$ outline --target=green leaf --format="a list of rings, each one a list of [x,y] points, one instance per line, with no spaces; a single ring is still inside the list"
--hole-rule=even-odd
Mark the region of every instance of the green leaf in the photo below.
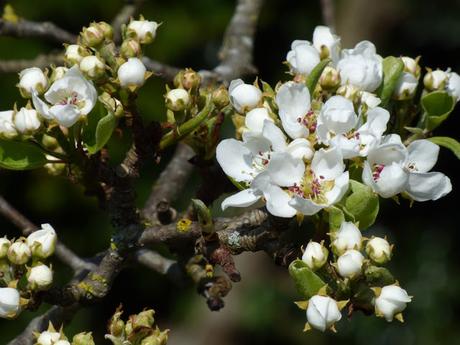
[[[384,286],[394,284],[395,280],[393,276],[389,270],[383,267],[376,266],[370,265],[372,266],[367,266],[367,267],[364,272],[364,274],[366,278],[366,280],[369,284],[369,286]]]
[[[317,293],[325,284],[323,280],[317,275],[300,259],[297,259],[289,265],[289,272],[295,283],[297,288],[298,292],[308,299]]]
[[[45,165],[47,161],[45,154],[40,148],[28,142],[14,141],[0,140],[0,167],[5,169],[14,170],[27,170],[39,168]]]
[[[431,131],[443,123],[448,117],[453,110],[455,106],[455,99],[445,92],[441,91],[436,91],[423,96],[421,100],[421,104],[426,114],[426,121],[425,125],[427,129]]]
[[[90,154],[94,154],[103,148],[110,138],[113,132],[116,127],[117,122],[116,117],[110,112],[98,121],[94,135],[94,139],[93,137],[88,144],[88,142],[85,143],[87,149]]]
[[[458,159],[460,159],[460,142],[459,142],[453,138],[449,137],[434,137],[427,139],[429,140],[436,144],[449,149],[450,150],[455,154]]]
[[[382,101],[381,105],[385,107],[390,99],[401,75],[403,73],[404,65],[403,61],[399,58],[393,56],[389,56],[384,59],[382,63],[383,71],[383,82],[378,92],[377,92]]]
[[[354,221],[359,222],[359,229],[365,229],[369,227],[374,223],[379,211],[379,200],[378,195],[373,192],[371,188],[359,182],[350,179],[351,193],[345,198],[344,211],[350,214],[354,217]]]
[[[316,65],[308,76],[306,80],[306,85],[310,91],[310,95],[313,95],[313,93],[321,75],[326,66],[331,62],[331,59],[325,59],[321,61]]]
[[[337,231],[345,220],[345,216],[342,210],[337,207],[333,206],[332,206],[327,209],[327,211],[329,215],[329,227],[331,232]]]

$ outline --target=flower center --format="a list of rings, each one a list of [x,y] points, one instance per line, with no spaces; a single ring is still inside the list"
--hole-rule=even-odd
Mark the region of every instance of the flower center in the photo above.
[[[373,171],[372,176],[375,182],[377,182],[380,177],[381,174],[385,166],[386,165],[380,164],[375,164],[373,168]]]
[[[314,132],[316,129],[317,124],[316,123],[316,117],[314,116],[315,114],[313,110],[309,110],[305,116],[297,118],[297,122],[308,128],[310,132]]]
[[[79,102],[78,95],[76,92],[72,92],[71,94],[64,97],[58,104],[63,105],[72,104],[70,105],[75,105],[77,106]]]
[[[252,164],[255,169],[259,171],[265,170],[266,167],[270,161],[271,157],[271,151],[260,151],[255,155],[254,155]]]
[[[294,185],[288,188],[288,191],[295,195],[299,196],[306,199],[310,199],[319,204],[323,204],[327,203],[327,199],[325,193],[331,190],[334,185],[334,181],[326,181],[323,175],[317,176],[310,170],[309,170],[304,177],[300,184],[294,183]]]

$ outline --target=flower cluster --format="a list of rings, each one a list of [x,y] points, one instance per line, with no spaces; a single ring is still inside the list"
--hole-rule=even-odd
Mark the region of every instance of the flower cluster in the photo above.
[[[0,318],[14,318],[21,312],[21,308],[26,305],[28,301],[26,297],[31,295],[36,292],[48,289],[52,285],[53,279],[53,274],[51,266],[43,262],[54,253],[57,237],[55,230],[48,224],[43,224],[40,229],[32,233],[26,238],[22,237],[11,241],[5,237],[0,238],[0,287]],[[22,277],[26,278],[27,284],[18,284]]]

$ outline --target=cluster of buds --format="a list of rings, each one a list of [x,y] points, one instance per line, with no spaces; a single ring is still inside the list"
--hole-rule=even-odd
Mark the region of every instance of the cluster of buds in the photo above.
[[[58,331],[54,327],[51,322],[50,322],[47,330],[39,333],[37,332],[34,334],[36,339],[34,345],[96,345],[90,332],[86,333],[84,332],[76,334],[71,341],[65,335],[62,328]]]
[[[425,89],[425,93],[436,91],[445,91],[457,101],[460,101],[460,75],[454,72],[449,69],[445,71],[439,69],[433,70],[427,67],[427,72],[424,77],[423,82]]]
[[[5,237],[0,239],[0,287],[0,306],[0,317],[5,318],[15,318],[20,312],[22,307],[26,305],[28,300],[20,296],[28,296],[36,292],[48,289],[52,285],[53,279],[53,275],[52,268],[44,262],[48,258],[54,253],[57,239],[55,230],[48,224],[43,224],[40,229],[32,233],[26,238],[22,237],[11,241]],[[23,287],[18,282],[24,275],[28,284]]]
[[[121,320],[122,311],[119,307],[108,323],[108,334],[105,335],[105,338],[111,341],[115,345],[123,344],[124,345],[132,345],[136,344],[147,345],[164,345],[167,343],[169,330],[161,331],[158,327],[154,325],[154,310],[150,309],[134,315],[131,315],[127,321]]]
[[[385,238],[373,237],[369,239],[363,237],[360,230],[351,222],[343,222],[338,230],[330,233],[330,245],[333,255],[330,262],[328,262],[329,250],[321,243],[310,241],[304,251],[302,257],[303,264],[314,274],[325,281],[334,277],[334,283],[321,288],[306,302],[297,302],[298,306],[306,310],[308,323],[306,329],[315,328],[323,331],[327,329],[334,329],[334,324],[341,319],[340,309],[349,304],[362,303],[364,301],[355,301],[355,297],[364,291],[373,292],[366,294],[366,303],[373,306],[375,315],[383,317],[388,321],[392,321],[394,317],[402,322],[402,312],[411,300],[406,291],[395,284],[388,284],[392,279],[388,271],[380,266],[388,262],[391,257],[392,247]],[[383,272],[388,276],[384,280],[374,278]],[[335,301],[334,296],[341,297],[340,301]],[[384,286],[376,286],[372,284],[381,284]]]
[[[419,57],[415,59],[408,57],[400,57],[404,64],[404,69],[398,81],[393,94],[393,98],[397,100],[406,100],[411,99],[415,96],[421,73],[421,69],[418,63]]]

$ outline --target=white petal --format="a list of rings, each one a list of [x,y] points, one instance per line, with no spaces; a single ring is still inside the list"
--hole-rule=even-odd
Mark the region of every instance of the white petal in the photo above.
[[[341,175],[337,178],[336,178],[334,182],[334,186],[329,192],[325,193],[325,196],[328,201],[328,205],[336,204],[334,203],[339,202],[348,190],[349,184],[349,172],[347,171]]]
[[[407,148],[409,154],[408,161],[410,165],[409,169],[422,173],[430,171],[436,163],[438,158],[440,147],[428,140],[423,139],[413,141]]]
[[[367,115],[367,120],[365,124],[360,128],[359,132],[364,131],[371,133],[377,137],[381,137],[385,131],[389,120],[390,116],[389,112],[385,109],[380,107],[376,107],[376,108],[368,110]]]
[[[287,145],[286,142],[286,137],[278,126],[275,125],[272,121],[266,120],[265,120],[263,125],[263,129],[262,134],[265,138],[271,142],[272,150],[280,152],[285,150]]]
[[[396,163],[402,165],[404,164],[407,158],[407,150],[403,145],[390,143],[391,144],[386,144],[382,145],[375,149],[370,151],[368,155],[368,160],[371,165],[377,164],[390,165],[393,163]]]
[[[305,165],[301,159],[295,158],[288,153],[274,152],[267,168],[271,181],[277,185],[286,187],[294,185],[294,183],[299,183],[303,176],[305,171]]]
[[[261,193],[250,188],[248,188],[228,197],[222,202],[221,207],[223,211],[229,207],[247,207],[252,205],[258,201],[262,197]]]
[[[51,107],[49,110],[50,113],[57,122],[61,125],[68,128],[75,124],[79,120],[80,116],[80,112],[76,106],[70,104],[60,105],[59,104]]]
[[[340,135],[336,135],[338,136],[333,137],[330,141],[331,146],[337,147],[341,152],[344,159],[349,159],[358,156],[360,152],[360,140],[357,139],[353,137],[351,138],[347,138],[346,136]]]
[[[218,162],[226,174],[238,181],[251,181],[255,172],[254,168],[252,166],[252,155],[250,150],[240,141],[233,139],[225,139],[219,143],[216,149],[216,157]]]
[[[317,177],[322,177],[326,180],[332,180],[342,174],[345,168],[342,156],[339,149],[334,147],[327,150],[323,149],[323,148],[318,151],[316,151],[311,164],[311,168],[314,173]]]
[[[392,164],[384,167],[380,174],[379,178],[375,182],[375,191],[384,198],[388,198],[393,196],[405,190],[409,176],[409,175],[403,168],[403,167],[396,163],[392,163]]]
[[[436,200],[444,196],[449,193],[452,189],[452,185],[450,179],[445,175],[439,172],[431,172],[427,173],[410,173],[407,188],[407,192],[414,200],[419,201]]]
[[[312,144],[307,139],[301,138],[299,138],[294,140],[287,146],[286,151],[292,155],[293,157],[307,160],[311,160],[313,156],[314,152],[312,146]]]
[[[320,113],[319,117],[323,123],[327,126],[328,130],[336,134],[344,134],[350,131],[354,128],[356,124],[358,119],[355,113],[353,103],[345,97],[336,95],[338,96],[332,96],[323,106]]]
[[[298,212],[294,208],[289,205],[289,201],[291,200],[291,196],[279,187],[271,184],[264,191],[264,196],[266,199],[266,206],[268,211],[273,215],[279,217],[289,218],[294,216]]]
[[[251,131],[261,133],[264,125],[264,121],[267,120],[273,122],[273,120],[269,115],[268,110],[265,108],[255,108],[247,113],[245,119],[245,126]]]
[[[327,207],[327,205],[320,205],[313,202],[312,200],[303,198],[299,196],[295,195],[291,200],[289,203],[289,205],[296,209],[299,212],[305,215],[310,216],[315,214],[325,207]]]
[[[53,119],[53,117],[50,113],[49,111],[49,107],[45,102],[40,99],[36,92],[32,92],[32,100],[34,107],[41,116],[46,119],[49,120]]]

